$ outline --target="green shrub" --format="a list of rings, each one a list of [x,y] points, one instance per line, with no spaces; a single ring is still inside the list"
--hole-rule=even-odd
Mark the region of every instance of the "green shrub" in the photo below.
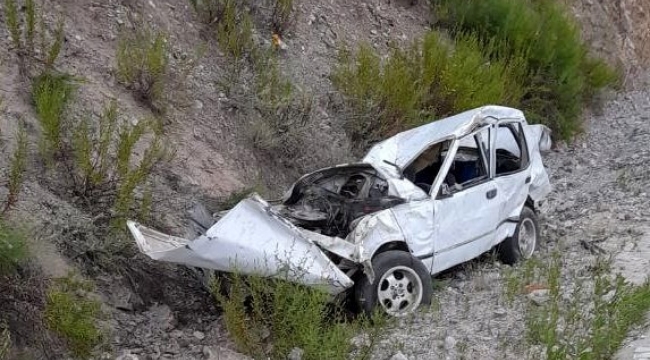
[[[25,129],[20,123],[17,135],[16,147],[11,157],[7,184],[8,192],[7,198],[4,206],[0,212],[0,216],[4,214],[14,206],[17,201],[23,182],[26,169],[27,153],[27,135]]]
[[[88,358],[91,354],[93,349],[103,341],[103,333],[97,325],[97,321],[101,316],[101,304],[96,300],[90,299],[87,293],[92,291],[92,285],[87,282],[75,279],[71,276],[59,279],[47,293],[45,312],[45,321],[48,327],[66,341],[68,348],[77,358]]]
[[[350,338],[364,328],[370,328],[371,324],[363,319],[348,321],[342,319],[341,309],[331,304],[329,295],[316,289],[280,280],[275,280],[254,276],[245,278],[234,273],[229,279],[228,296],[221,294],[222,284],[218,281],[213,284],[213,293],[222,309],[226,327],[239,350],[257,358],[285,359],[292,349],[297,347],[304,351],[302,359],[347,359],[351,350]],[[381,318],[377,317],[376,321],[372,326],[382,326]]]
[[[473,36],[458,37],[454,43],[448,43],[436,32],[430,32],[420,41],[405,49],[394,48],[384,62],[370,46],[362,45],[354,55],[344,50],[333,75],[333,82],[346,98],[354,114],[348,117],[347,130],[354,142],[362,146],[412,126],[420,125],[434,117],[442,117],[483,105],[493,103],[516,106],[522,95],[522,89],[517,80],[522,71],[520,63],[499,60],[490,60],[477,38]]]
[[[15,0],[4,0],[4,12],[5,22],[15,48],[19,49],[22,48],[22,42],[19,25],[18,8]]]
[[[4,13],[6,20],[6,26],[17,54],[23,58],[27,56],[34,59],[38,60],[45,65],[46,70],[51,69],[54,63],[60,54],[64,40],[64,24],[62,16],[58,21],[57,26],[52,35],[52,39],[47,39],[45,26],[42,15],[39,11],[34,0],[25,0],[23,7],[24,11],[24,32],[21,32],[20,27],[21,21],[18,10],[22,6],[15,0],[4,0]],[[39,45],[39,52],[35,52],[35,45]],[[40,43],[35,41],[38,34],[40,38]],[[20,62],[20,66],[25,66],[24,59]],[[37,18],[40,16],[41,21],[37,24]]]
[[[294,1],[292,0],[270,0],[272,10],[270,18],[271,26],[273,32],[277,34],[282,35],[293,25],[294,19],[292,14],[292,10]]]
[[[2,324],[0,324],[0,359],[5,359],[8,355],[12,343],[11,336],[11,335],[8,329]]]
[[[521,0],[442,0],[434,4],[437,10],[439,25],[447,28],[458,37],[469,33],[475,35],[485,46],[494,47],[488,53],[492,60],[518,61],[527,67],[522,82],[525,92],[519,105],[526,113],[530,121],[548,124],[559,138],[568,139],[581,130],[580,116],[582,108],[600,88],[616,83],[617,74],[603,62],[589,56],[587,46],[582,43],[578,27],[561,6],[554,1]]]
[[[248,134],[255,148],[264,152],[271,154],[278,160],[291,164],[297,155],[301,154],[306,136],[306,128],[312,115],[313,99],[311,95],[297,88],[281,73],[276,53],[272,48],[268,51],[258,51],[253,58],[253,65],[255,73],[254,84],[255,93],[253,101],[254,107],[260,116],[254,120]]]
[[[140,99],[151,107],[155,112],[164,113],[165,109],[165,92],[169,74],[167,36],[163,33],[154,31],[144,26],[139,26],[134,30],[121,32],[119,39],[116,56],[118,79],[138,94]]]
[[[245,11],[240,10],[236,0],[224,0],[223,4],[223,13],[221,18],[216,27],[216,33],[217,41],[222,51],[237,61],[241,60],[252,51],[254,43],[252,36],[253,25],[250,15]]]
[[[28,251],[25,238],[23,233],[10,226],[4,221],[0,220],[0,274],[5,274],[15,270],[28,255]]]
[[[69,75],[50,72],[45,72],[34,79],[32,85],[32,100],[35,106],[36,114],[42,129],[42,138],[40,146],[41,152],[45,159],[50,159],[60,153],[62,144],[61,139],[62,126],[64,119],[64,113],[68,103],[72,98],[75,87]]]
[[[76,127],[72,135],[71,148],[73,154],[72,173],[75,194],[82,199],[94,198],[94,202],[86,204],[96,212],[108,210],[107,205],[114,212],[113,225],[121,229],[126,218],[147,207],[147,196],[143,197],[139,205],[135,198],[135,189],[145,188],[155,165],[169,158],[170,152],[163,145],[155,120],[142,120],[134,125],[119,122],[119,112],[116,101],[112,101],[105,108],[99,119],[98,129],[93,128],[88,119],[81,121]],[[146,144],[143,155],[136,162],[134,158],[135,148],[141,142]]]

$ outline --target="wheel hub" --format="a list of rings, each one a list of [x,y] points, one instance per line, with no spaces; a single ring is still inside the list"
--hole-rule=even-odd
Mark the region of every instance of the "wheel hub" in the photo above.
[[[396,316],[403,316],[414,311],[419,306],[422,301],[422,282],[413,269],[403,266],[397,266],[387,271],[380,279],[377,290],[378,301],[387,313]]]

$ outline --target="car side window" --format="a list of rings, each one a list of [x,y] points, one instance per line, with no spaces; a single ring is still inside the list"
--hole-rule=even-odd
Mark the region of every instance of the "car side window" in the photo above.
[[[487,127],[474,134],[461,139],[460,144],[450,168],[443,182],[443,186],[447,188],[450,193],[454,193],[483,182],[489,180],[489,129]]]
[[[501,176],[514,173],[526,168],[529,161],[528,151],[521,123],[504,123],[497,126],[496,151],[496,176]]]

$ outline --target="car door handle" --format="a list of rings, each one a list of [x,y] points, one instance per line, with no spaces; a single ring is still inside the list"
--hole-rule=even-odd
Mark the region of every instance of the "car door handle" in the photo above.
[[[531,176],[528,176],[525,180],[525,184],[529,184],[531,181]]]
[[[497,193],[497,189],[491,189],[493,190],[489,190],[486,194],[487,199],[492,199],[496,197]]]

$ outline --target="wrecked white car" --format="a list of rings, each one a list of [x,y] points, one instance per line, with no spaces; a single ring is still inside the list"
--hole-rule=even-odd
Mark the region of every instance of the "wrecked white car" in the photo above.
[[[537,245],[539,233],[536,214],[550,190],[549,180],[539,151],[550,149],[549,129],[541,125],[528,125],[522,111],[498,106],[485,106],[403,132],[375,145],[360,163],[342,165],[323,169],[304,176],[291,186],[282,200],[270,203],[255,195],[243,200],[194,240],[167,235],[130,221],[128,226],[142,252],[154,259],[200,268],[277,277],[324,289],[332,294],[352,295],[363,311],[370,311],[378,305],[391,315],[400,316],[412,312],[421,305],[430,303],[432,292],[431,276],[480,255],[496,246],[502,261],[510,263],[531,257]]]

